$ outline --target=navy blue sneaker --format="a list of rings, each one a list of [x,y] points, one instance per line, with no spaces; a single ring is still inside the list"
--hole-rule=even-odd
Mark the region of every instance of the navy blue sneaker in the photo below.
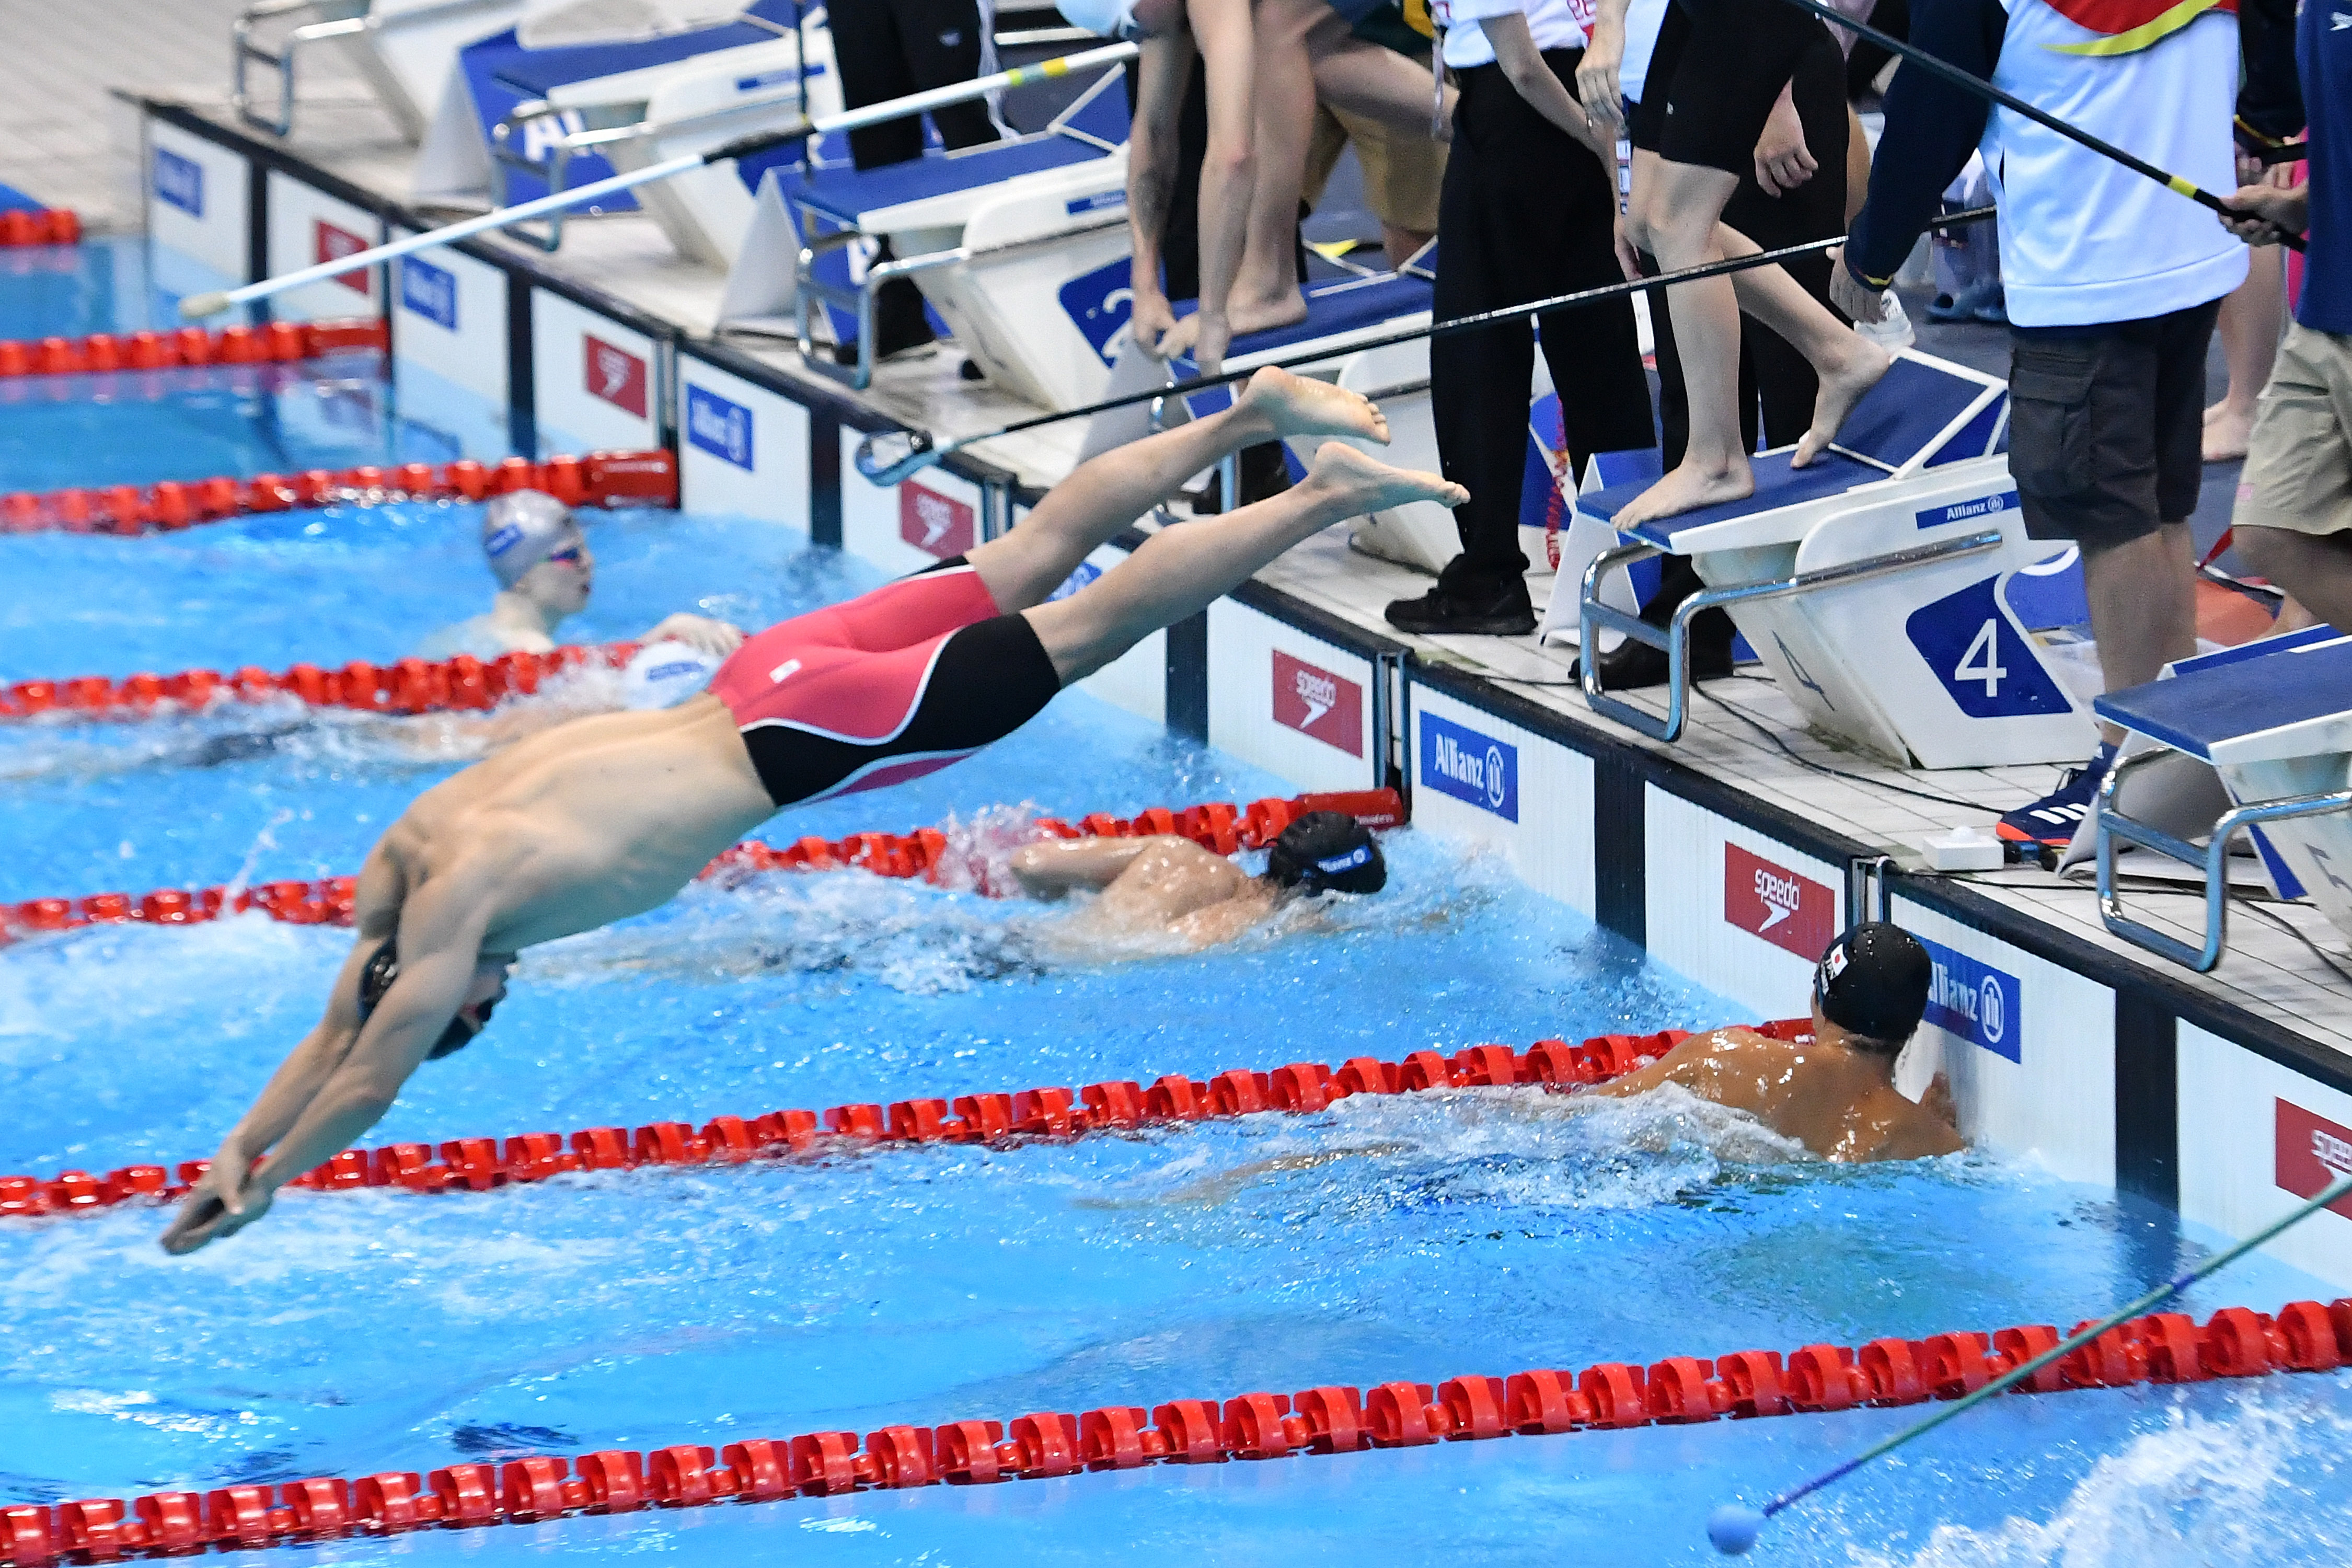
[[[2065,847],[2091,810],[2101,784],[2116,756],[2116,747],[2103,743],[2087,766],[2069,771],[2056,791],[2032,804],[2001,815],[1996,826],[1997,837],[2025,848],[2030,858],[2033,848],[2045,846]]]

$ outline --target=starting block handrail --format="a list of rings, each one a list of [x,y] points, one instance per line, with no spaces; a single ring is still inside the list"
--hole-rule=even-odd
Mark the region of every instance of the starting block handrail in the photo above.
[[[253,0],[232,24],[233,64],[232,105],[245,123],[280,138],[290,136],[295,103],[295,59],[299,47],[333,38],[359,37],[380,30],[383,23],[367,8],[367,0]],[[310,10],[346,10],[356,5],[362,14],[331,17],[292,28],[274,49],[253,41],[256,24]],[[248,89],[247,70],[256,62],[274,68],[280,79],[278,115],[274,120],[255,112]],[[403,23],[425,16],[477,8],[498,0],[443,0],[403,12],[397,19]]]
[[[1580,684],[1589,707],[1650,738],[1669,743],[1680,739],[1688,710],[1688,627],[1691,618],[1706,609],[1795,596],[1874,579],[1933,563],[1985,552],[2000,547],[2004,536],[1997,530],[1988,530],[1760,583],[1702,591],[1685,599],[1663,629],[1600,600],[1601,588],[1610,571],[1664,553],[1663,547],[1645,542],[1625,544],[1600,552],[1586,568],[1580,585],[1579,647]],[[1662,720],[1632,702],[1609,695],[1600,684],[1598,631],[1612,628],[1667,654],[1667,712]]]
[[[2118,762],[2111,767],[2100,787],[2095,840],[2098,901],[2104,925],[2111,933],[2202,974],[2215,968],[2225,948],[2228,898],[2227,868],[2230,842],[2240,830],[2271,822],[2352,811],[2352,789],[2253,802],[2236,806],[2216,819],[2209,840],[2202,846],[2124,815],[2116,805],[2121,780],[2146,763],[2176,754],[2170,748],[2159,747]],[[2188,865],[2203,867],[2204,938],[2197,947],[2128,916],[2114,878],[2115,844],[2121,839]]]
[[[795,324],[798,349],[808,369],[844,381],[861,392],[870,385],[874,371],[874,300],[880,283],[971,261],[1003,258],[1028,251],[1057,247],[1075,237],[1127,226],[1129,218],[1123,206],[1078,225],[993,246],[977,247],[963,246],[873,264],[866,269],[864,286],[840,286],[817,278],[813,268],[821,256],[871,237],[857,229],[845,228],[814,237],[801,247],[796,263]],[[812,330],[813,301],[819,298],[855,310],[857,321],[858,362],[853,366],[834,366],[817,354]]]

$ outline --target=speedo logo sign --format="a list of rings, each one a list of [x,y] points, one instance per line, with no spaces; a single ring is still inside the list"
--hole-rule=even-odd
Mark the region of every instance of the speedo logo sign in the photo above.
[[[937,559],[946,559],[971,550],[976,540],[976,519],[972,507],[909,480],[899,487],[901,540]]]
[[[2011,490],[1917,511],[1915,515],[1917,528],[1923,530],[1978,518],[1990,517],[2018,510],[2021,504],[2019,492]]]
[[[696,385],[688,385],[687,432],[689,444],[747,471],[754,470],[751,410]]]
[[[1727,842],[1724,847],[1723,919],[1726,922],[1810,962],[1819,957],[1835,933],[1835,897],[1832,889]]]
[[[1932,970],[1924,1022],[1976,1044],[2012,1062],[2021,1062],[2022,996],[2019,978],[1921,936],[1920,941],[1931,959]]]
[[[314,260],[319,263],[335,261],[369,248],[369,242],[358,235],[322,219],[314,221]],[[330,281],[363,295],[370,293],[370,272],[362,270],[342,275]]]
[[[583,334],[584,353],[583,388],[589,394],[640,418],[647,416],[647,363],[639,356],[589,334]]]
[[[200,219],[204,215],[204,172],[202,166],[194,161],[157,145],[152,151],[152,181],[155,198]]]
[[[2303,1198],[2315,1196],[2332,1182],[2352,1171],[2352,1130],[2280,1098],[2275,1100],[2274,1185]],[[2352,1218],[2352,1196],[2331,1205],[2331,1211]]]
[[[1517,747],[1426,712],[1421,717],[1420,779],[1422,785],[1466,802],[1511,822],[1517,822]]]
[[[451,271],[409,256],[399,261],[401,300],[404,310],[425,319],[454,333],[458,328],[458,310],[457,279]]]
[[[1362,713],[1363,688],[1359,684],[1276,649],[1272,653],[1272,710],[1275,722],[1311,737],[1357,758],[1363,755]]]

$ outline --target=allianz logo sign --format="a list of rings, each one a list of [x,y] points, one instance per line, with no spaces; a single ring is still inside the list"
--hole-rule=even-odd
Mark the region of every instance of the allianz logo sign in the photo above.
[[[2018,491],[2011,490],[1921,510],[1915,514],[1916,526],[1924,530],[1974,518],[1993,516],[2020,508],[2020,497]]]
[[[1469,728],[1425,712],[1421,717],[1421,784],[1515,823],[1518,821],[1517,748]]]
[[[1925,1021],[2014,1062],[2021,1062],[2022,995],[2019,978],[1935,942],[1920,938],[1933,963]]]
[[[688,385],[688,437],[691,445],[745,470],[754,470],[751,410],[695,384]]]

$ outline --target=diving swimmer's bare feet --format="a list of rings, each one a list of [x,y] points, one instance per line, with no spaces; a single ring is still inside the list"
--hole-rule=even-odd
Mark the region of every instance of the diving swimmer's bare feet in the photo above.
[[[1820,376],[1813,420],[1791,459],[1791,468],[1804,468],[1828,447],[1857,404],[1884,377],[1893,362],[1888,353],[1855,332],[1843,332],[1843,363]]]
[[[1690,457],[1618,511],[1611,521],[1615,528],[1624,531],[1645,521],[1748,497],[1755,490],[1751,468],[1745,458],[1735,453],[1727,463],[1720,466],[1700,462]]]
[[[1235,404],[1236,413],[1248,412],[1266,421],[1271,437],[1340,436],[1364,438],[1384,445],[1391,439],[1389,426],[1379,406],[1359,394],[1270,366],[1260,369],[1248,380]]]
[[[1330,441],[1319,447],[1303,485],[1318,503],[1329,502],[1342,518],[1351,518],[1415,501],[1432,501],[1450,509],[1468,500],[1467,489],[1435,474],[1393,468],[1339,441]]]

